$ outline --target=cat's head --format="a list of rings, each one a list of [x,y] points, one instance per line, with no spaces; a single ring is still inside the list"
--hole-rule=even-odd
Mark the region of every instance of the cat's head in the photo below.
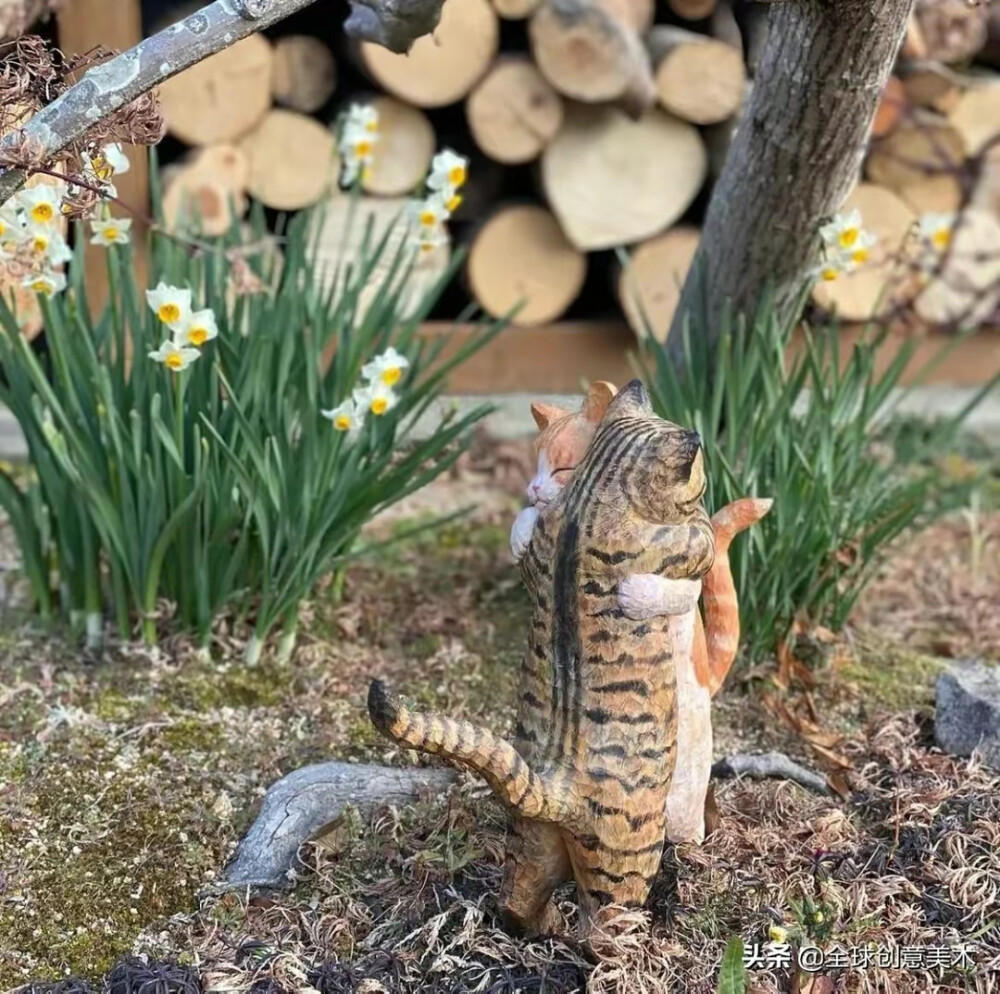
[[[555,498],[572,477],[572,473],[585,456],[599,424],[617,390],[610,382],[598,381],[590,385],[581,410],[573,412],[542,402],[533,402],[531,406],[532,415],[540,431],[534,442],[534,449],[537,459],[537,470],[527,486],[527,495],[532,504],[546,504]]]
[[[621,476],[623,489],[631,506],[646,520],[658,522],[669,521],[692,512],[700,503],[706,490],[707,482],[700,434],[655,415],[647,390],[639,379],[635,379],[625,386],[609,404],[602,426],[602,431],[627,431],[642,439],[629,454],[629,469]]]

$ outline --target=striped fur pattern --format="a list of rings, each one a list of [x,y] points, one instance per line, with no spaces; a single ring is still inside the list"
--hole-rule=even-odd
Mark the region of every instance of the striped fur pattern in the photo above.
[[[556,885],[571,877],[576,880],[585,929],[610,905],[642,906],[658,868],[665,834],[665,803],[676,759],[677,718],[671,617],[661,616],[638,622],[626,616],[618,601],[618,584],[634,572],[698,581],[713,565],[714,534],[701,500],[706,486],[699,436],[654,416],[642,383],[634,380],[613,399],[586,455],[569,483],[541,512],[520,566],[535,606],[521,678],[521,696],[513,748],[481,729],[437,715],[414,716],[374,683],[368,700],[375,725],[397,742],[467,766],[482,774],[514,814],[501,902],[519,925],[546,932],[558,927],[558,915],[550,899]]]

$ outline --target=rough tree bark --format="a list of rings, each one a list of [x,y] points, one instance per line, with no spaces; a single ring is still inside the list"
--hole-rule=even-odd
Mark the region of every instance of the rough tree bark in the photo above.
[[[712,342],[719,333],[719,319],[728,300],[736,313],[752,314],[765,283],[773,288],[778,308],[790,307],[818,250],[821,219],[838,208],[856,180],[874,113],[906,29],[913,0],[797,0],[770,4],[769,29],[757,69],[751,99],[710,200],[698,254],[687,279],[672,325],[668,351],[678,364],[683,354],[682,330],[686,314],[707,313],[705,332]]]
[[[88,70],[76,84],[34,116],[21,132],[13,132],[0,143],[0,156],[22,139],[31,140],[41,157],[52,156],[83,136],[92,125],[183,70],[310,5],[316,0],[218,0],[120,55]],[[375,42],[395,52],[405,53],[416,38],[431,32],[438,23],[443,0],[350,0],[351,11],[344,25],[345,33],[357,39]],[[0,173],[0,206],[21,188],[27,177],[22,170],[10,169]]]

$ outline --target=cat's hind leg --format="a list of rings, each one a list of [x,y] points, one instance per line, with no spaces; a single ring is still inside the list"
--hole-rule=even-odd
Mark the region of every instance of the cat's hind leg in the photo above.
[[[554,825],[515,819],[510,830],[504,879],[500,893],[501,910],[512,926],[525,932],[546,935],[557,934],[564,931],[564,920],[551,898],[557,886],[570,878],[572,871],[565,844],[560,832]]]

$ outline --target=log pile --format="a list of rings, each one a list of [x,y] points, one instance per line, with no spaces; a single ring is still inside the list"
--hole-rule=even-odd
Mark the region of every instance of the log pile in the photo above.
[[[170,133],[192,149],[168,172],[165,205],[171,224],[184,224],[186,205],[199,204],[208,234],[224,230],[253,198],[280,212],[327,202],[331,236],[342,250],[345,209],[331,122],[350,102],[374,103],[381,121],[374,163],[362,176],[362,212],[385,225],[409,196],[418,193],[434,152],[449,146],[472,160],[463,203],[451,221],[451,244],[466,251],[464,278],[444,304],[453,317],[468,295],[489,315],[513,313],[517,325],[545,324],[567,317],[605,317],[614,308],[638,335],[664,337],[698,242],[700,216],[747,101],[767,13],[732,8],[730,0],[447,0],[439,28],[403,57],[371,44],[349,45],[327,17],[294,24],[299,34],[252,38],[178,77],[163,88],[163,106]],[[859,321],[911,301],[923,321],[950,323],[987,276],[980,257],[1000,248],[1000,74],[1000,18],[993,7],[956,0],[918,0],[906,43],[879,108],[862,174],[851,200],[879,241],[864,266],[814,290],[816,305]],[[956,228],[952,258],[929,278],[916,264],[919,218],[954,212],[973,218],[965,235]],[[973,306],[976,318],[990,317],[989,301]],[[617,253],[624,247],[634,263],[622,270]],[[952,276],[961,290],[935,287]]]

